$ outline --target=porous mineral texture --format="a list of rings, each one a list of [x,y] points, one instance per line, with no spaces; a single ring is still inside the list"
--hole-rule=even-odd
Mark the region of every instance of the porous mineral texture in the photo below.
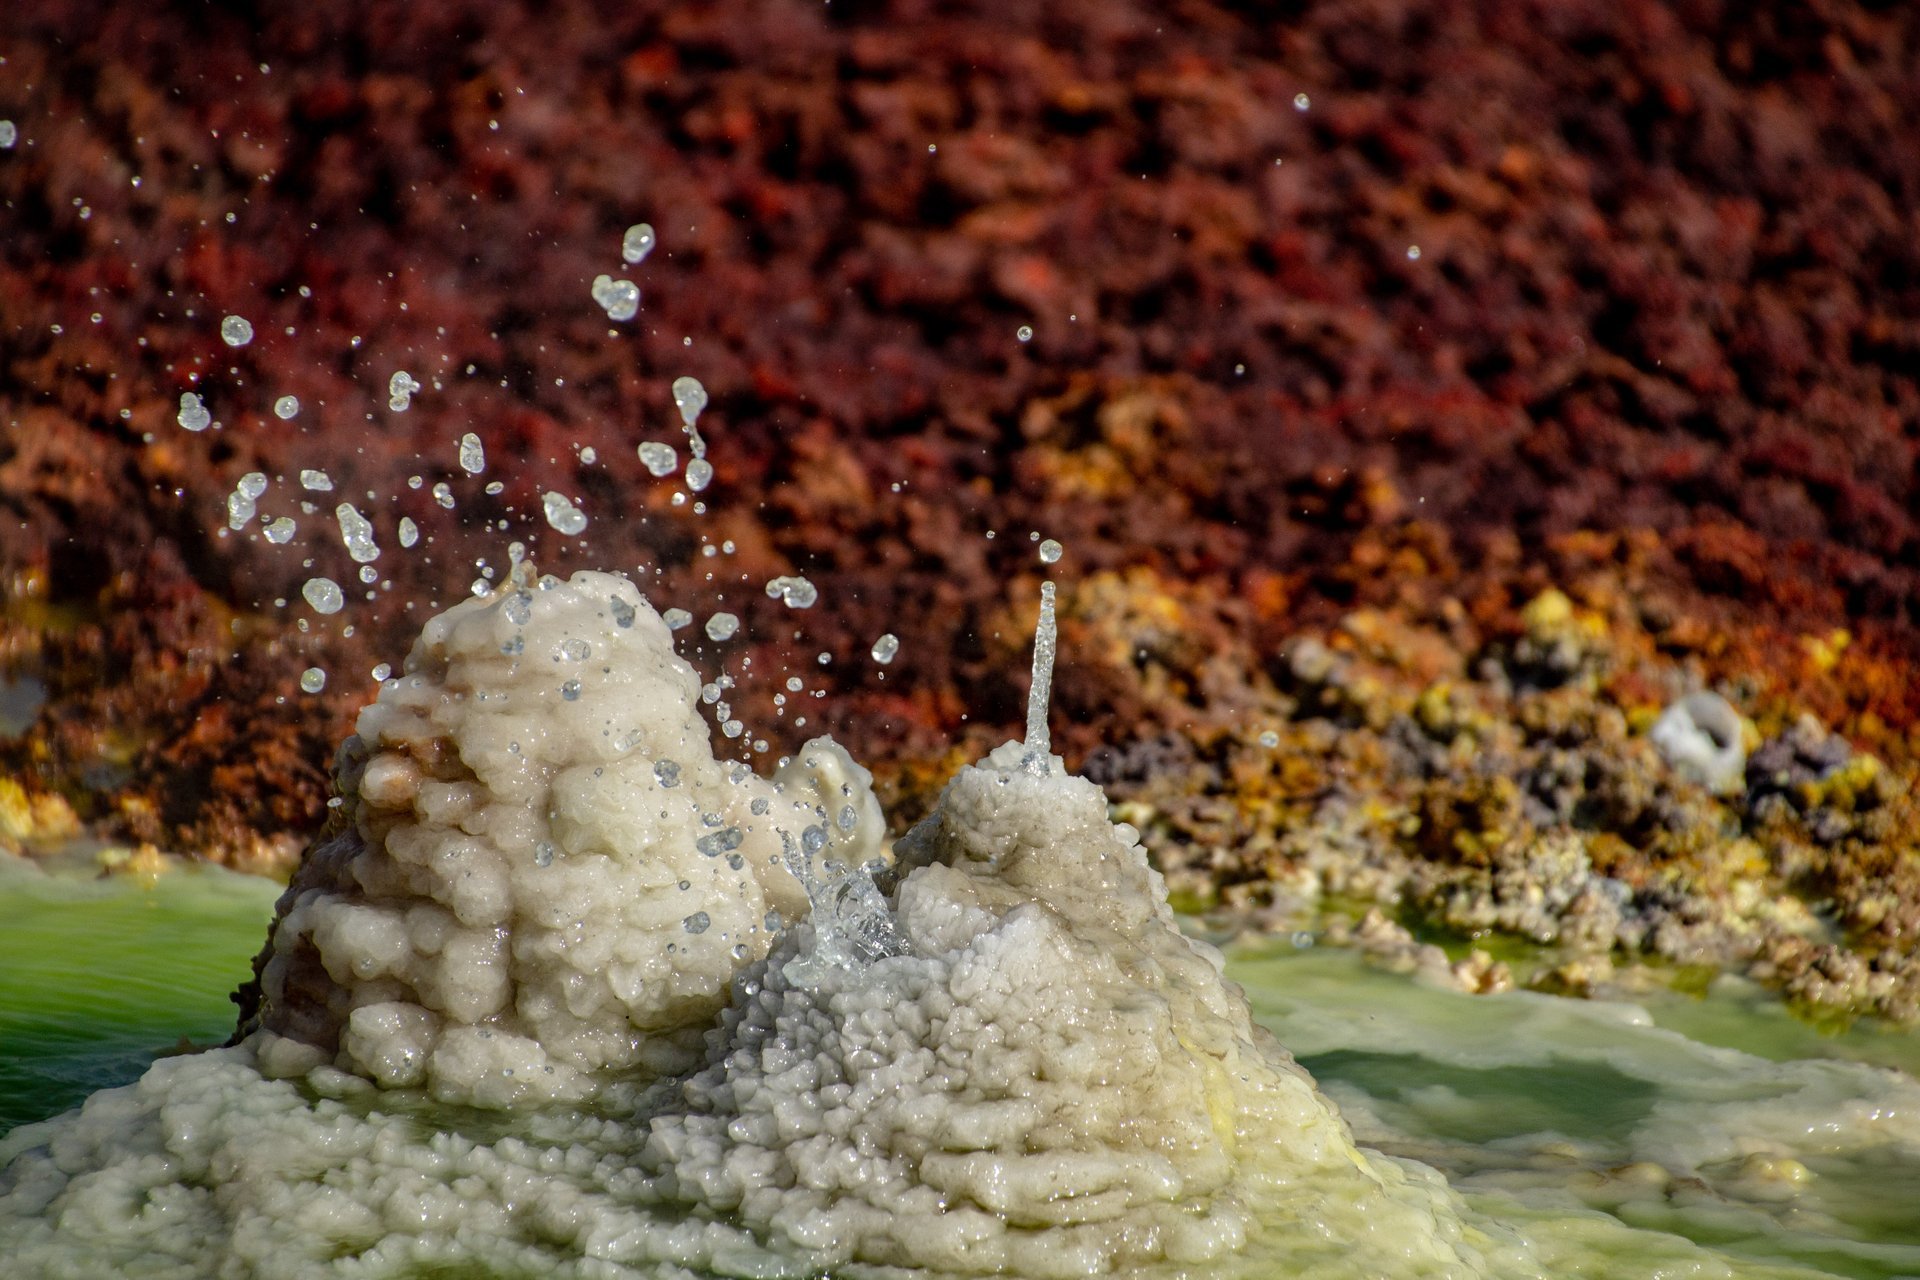
[[[63,798],[95,834],[282,870],[323,815],[330,748],[423,617],[506,565],[518,539],[549,569],[626,568],[661,606],[695,614],[681,647],[709,679],[727,669],[738,752],[776,757],[824,728],[897,767],[880,782],[912,818],[955,759],[1019,723],[1022,652],[1042,571],[1066,594],[1059,746],[1076,764],[1096,746],[1219,765],[1223,727],[1271,709],[1284,746],[1260,759],[1306,786],[1335,760],[1336,793],[1434,772],[1393,841],[1251,802],[1229,770],[1187,800],[1239,804],[1237,853],[1184,853],[1214,894],[1252,876],[1256,847],[1340,830],[1357,877],[1387,843],[1425,869],[1465,926],[1532,928],[1493,888],[1516,849],[1577,865],[1563,828],[1601,879],[1627,866],[1692,870],[1632,887],[1620,929],[1658,892],[1679,905],[1622,945],[1769,966],[1800,993],[1910,1010],[1914,863],[1897,817],[1919,753],[1920,12],[1907,5],[1570,2],[1150,6],[1118,0],[965,7],[808,0],[231,8],[15,0],[0,39],[0,220],[0,766],[29,808]],[[1642,734],[1665,698],[1715,686],[1752,719],[1775,768],[1729,799],[1652,785]],[[1815,920],[1723,940],[1724,827]],[[668,387],[684,374],[704,382],[710,487],[644,466],[640,441],[687,447]],[[1591,669],[1586,638],[1533,639],[1519,612],[1551,585],[1604,622],[1615,665]],[[1354,626],[1435,639],[1375,695],[1327,681],[1375,677]],[[357,563],[338,525],[343,503],[371,522],[378,557]],[[602,274],[638,287],[638,315],[620,321],[595,298]],[[822,603],[796,610],[761,589],[778,575],[805,575]],[[342,612],[316,614],[301,587],[323,576],[347,589]],[[658,244],[641,263],[622,260],[623,232],[646,221]],[[587,517],[576,534],[544,518],[551,493]],[[1060,539],[1067,557],[1043,571],[1030,534]],[[744,620],[735,639],[705,638],[716,609]],[[469,474],[457,442],[471,431],[487,460]],[[867,657],[882,633],[901,639],[891,664]],[[212,422],[182,426],[188,393]]]

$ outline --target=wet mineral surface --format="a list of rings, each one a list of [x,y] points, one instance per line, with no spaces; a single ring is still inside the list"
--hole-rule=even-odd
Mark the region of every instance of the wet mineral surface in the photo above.
[[[1920,224],[1920,15],[1906,5],[1518,4],[1139,5],[1098,0],[966,9],[868,3],[306,5],[267,13],[23,0],[0,44],[0,846],[27,854],[89,836],[135,866],[162,850],[283,874],[324,817],[331,750],[425,616],[507,569],[513,539],[551,568],[622,567],[695,619],[680,641],[743,726],[727,751],[770,760],[826,729],[882,761],[890,814],[910,822],[953,768],[1018,726],[1036,580],[1061,583],[1057,747],[1119,799],[1187,905],[1257,928],[1333,907],[1361,946],[1459,985],[1593,991],[1633,982],[1641,965],[1735,968],[1836,1015],[1920,1013],[1920,831],[1911,790],[1920,770]],[[1654,743],[1661,712],[1700,690],[1726,699],[1739,767],[1709,786]],[[692,493],[674,379],[701,381],[710,484]],[[1557,948],[1536,973],[1502,966],[1503,938]],[[804,576],[819,605],[762,589]]]

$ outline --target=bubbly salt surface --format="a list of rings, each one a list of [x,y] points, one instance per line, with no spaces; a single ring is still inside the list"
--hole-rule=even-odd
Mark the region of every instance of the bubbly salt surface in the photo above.
[[[1594,1200],[1619,1191],[1621,1217],[1718,1243],[1739,1255],[1801,1262],[1811,1275],[1890,1277],[1920,1272],[1920,1158],[1896,1148],[1831,1157],[1801,1152],[1814,1172],[1796,1212],[1728,1191],[1629,1194],[1627,1164],[1662,1147],[1669,1160],[1710,1144],[1718,1131],[1759,1134],[1768,1118],[1794,1120],[1795,1089],[1830,1076],[1830,1119],[1887,1102],[1886,1089],[1915,1086],[1920,1037],[1869,1024],[1837,1037],[1816,1032],[1747,984],[1723,981],[1704,999],[1654,992],[1639,1008],[1523,995],[1472,997],[1435,990],[1369,965],[1349,949],[1230,948],[1226,975],[1245,988],[1258,1020],[1291,1047],[1369,1143],[1385,1144],[1441,1166],[1470,1199],[1501,1217],[1518,1213],[1512,1196],[1560,1194],[1554,1187],[1583,1186]],[[74,1107],[93,1090],[134,1081],[156,1054],[180,1042],[216,1044],[233,1024],[226,993],[244,976],[272,913],[277,884],[213,869],[173,871],[149,885],[129,876],[98,880],[84,863],[48,875],[17,859],[0,857],[0,1075],[0,1139],[13,1127]],[[694,910],[681,921],[686,933],[701,933],[710,925]],[[1647,1274],[1623,1257],[1616,1275]]]

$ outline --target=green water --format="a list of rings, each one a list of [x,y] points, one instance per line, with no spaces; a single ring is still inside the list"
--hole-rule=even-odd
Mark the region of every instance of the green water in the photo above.
[[[51,875],[0,854],[0,1135],[19,1124],[69,1110],[97,1089],[134,1081],[156,1056],[186,1041],[201,1045],[223,1041],[233,1028],[235,1009],[226,996],[248,975],[250,958],[258,949],[280,888],[265,880],[214,870],[174,870],[147,887],[131,879],[97,880],[70,873]]]
[[[1470,998],[1376,970],[1351,951],[1283,946],[1230,953],[1228,973],[1246,987],[1258,1019],[1287,1044],[1347,1115],[1363,1142],[1440,1167],[1473,1204],[1507,1222],[1597,1209],[1632,1225],[1682,1235],[1739,1259],[1800,1264],[1820,1274],[1885,1279],[1920,1274],[1920,1154],[1914,1113],[1920,1110],[1920,1035],[1868,1024],[1824,1035],[1748,984],[1723,979],[1701,997],[1657,992],[1638,1005],[1612,1005],[1523,994]],[[152,884],[48,875],[0,860],[0,1131],[71,1108],[97,1088],[133,1081],[156,1055],[180,1043],[223,1040],[233,1024],[227,993],[246,975],[279,891],[272,883],[215,871],[174,871]],[[1741,1180],[1741,1158],[1757,1149],[1789,1154],[1804,1166],[1807,1182],[1791,1197],[1756,1196]]]

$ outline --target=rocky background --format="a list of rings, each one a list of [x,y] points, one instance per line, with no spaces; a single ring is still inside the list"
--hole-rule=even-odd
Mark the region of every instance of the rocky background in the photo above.
[[[682,648],[711,677],[769,758],[828,728],[873,762],[908,818],[959,755],[1018,732],[1038,580],[1062,584],[1055,740],[1126,803],[1191,906],[1270,914],[1330,894],[1380,906],[1368,936],[1514,934],[1579,952],[1544,982],[1591,988],[1596,955],[1745,966],[1813,1003],[1915,1016],[1920,869],[1913,794],[1920,726],[1920,9],[1904,3],[1557,0],[957,4],[720,0],[713,3],[14,3],[1,27],[0,342],[0,846],[33,852],[81,833],[283,873],[324,814],[330,751],[427,612],[506,572],[514,539],[547,571],[623,566],[695,618]],[[1719,796],[1672,774],[1645,737],[1661,706],[1712,687],[1745,716],[1746,783]],[[639,441],[683,444],[669,383],[699,377],[715,483],[693,499],[640,463]],[[364,585],[333,515],[339,501],[366,513],[381,553]],[[603,272],[639,286],[639,315],[614,322],[591,294]],[[761,589],[775,575],[804,574],[822,601],[797,611]],[[316,614],[300,591],[316,575],[349,588],[341,613]],[[647,221],[659,244],[639,265],[621,261],[622,231]],[[576,537],[544,518],[550,491],[588,516]],[[718,607],[744,618],[738,638],[710,642],[699,625]],[[214,425],[183,429],[181,394],[201,396]],[[483,441],[486,471],[461,468],[457,440]],[[403,410],[389,404],[396,371],[422,384]],[[252,323],[246,346],[222,341],[226,315]],[[1035,557],[1034,534],[1067,548],[1051,569]],[[867,656],[883,632],[901,640],[891,665]]]

